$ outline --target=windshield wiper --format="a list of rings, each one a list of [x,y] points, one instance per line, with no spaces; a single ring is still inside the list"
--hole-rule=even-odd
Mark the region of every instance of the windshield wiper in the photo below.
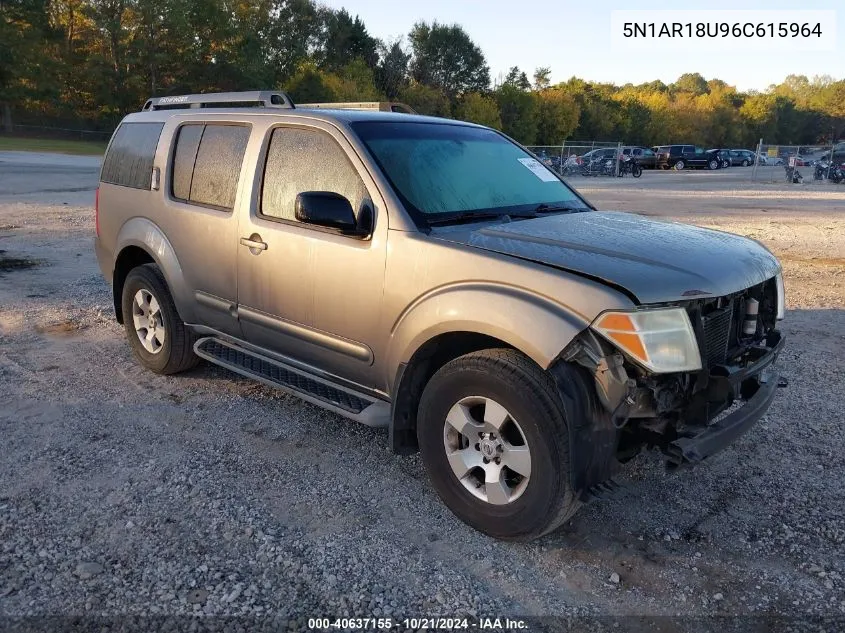
[[[439,214],[441,217],[426,218],[427,223],[431,226],[456,223],[469,222],[478,220],[503,218],[512,215],[507,213],[481,212],[460,212],[452,214]]]
[[[586,210],[578,207],[564,206],[555,206],[543,203],[534,208],[534,213],[541,213],[560,212],[564,211],[569,212],[578,212]]]

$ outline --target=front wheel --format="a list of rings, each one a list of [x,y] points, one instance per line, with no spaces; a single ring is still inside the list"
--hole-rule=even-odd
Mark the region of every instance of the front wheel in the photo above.
[[[173,374],[189,369],[197,364],[198,358],[193,351],[194,335],[181,320],[161,270],[154,264],[147,264],[131,269],[124,283],[122,295],[122,309],[125,332],[133,352],[142,365],[153,372],[161,374]]]
[[[554,530],[580,507],[570,485],[567,427],[552,378],[523,354],[511,349],[494,349],[475,352],[455,359],[438,370],[425,387],[419,406],[417,435],[422,457],[433,486],[449,509],[468,525],[495,538],[514,540],[529,540]]]
[[[718,169],[720,165],[719,161],[715,159],[711,159],[708,163],[708,167],[710,170],[714,170]]]
[[[683,160],[679,160],[674,164],[674,169],[679,171],[684,169],[685,167],[685,163]]]
[[[748,167],[750,164],[751,163],[747,160],[743,160],[741,164],[744,167]]]
[[[638,178],[642,175],[643,169],[640,165],[636,164],[634,164],[631,168],[631,173],[634,178]]]

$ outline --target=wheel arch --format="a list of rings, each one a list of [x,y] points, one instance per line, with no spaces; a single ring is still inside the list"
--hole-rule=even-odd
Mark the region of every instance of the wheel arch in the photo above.
[[[133,218],[124,224],[118,235],[115,261],[112,279],[113,299],[116,318],[119,323],[123,323],[122,305],[122,293],[126,278],[131,270],[138,266],[154,262],[162,272],[181,318],[186,322],[192,322],[194,315],[192,304],[187,299],[187,287],[182,270],[173,247],[161,229],[156,224],[144,218]]]
[[[387,367],[396,372],[387,378],[391,396],[390,445],[395,452],[405,454],[417,452],[416,417],[420,396],[428,381],[441,366],[460,356],[485,349],[510,348],[523,353],[542,370],[546,370],[571,340],[589,324],[588,320],[564,309],[559,305],[513,288],[476,285],[434,293],[411,308],[398,320],[392,332]],[[497,309],[484,312],[479,306],[499,304]]]

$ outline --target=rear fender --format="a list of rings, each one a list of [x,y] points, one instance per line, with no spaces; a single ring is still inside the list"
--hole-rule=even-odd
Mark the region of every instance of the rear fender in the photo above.
[[[192,296],[174,249],[162,230],[154,223],[148,219],[140,217],[134,217],[126,222],[121,228],[116,239],[115,262],[119,259],[121,251],[130,246],[135,246],[141,248],[149,254],[162,271],[180,316],[183,321],[190,323],[196,321],[193,302],[190,300]]]

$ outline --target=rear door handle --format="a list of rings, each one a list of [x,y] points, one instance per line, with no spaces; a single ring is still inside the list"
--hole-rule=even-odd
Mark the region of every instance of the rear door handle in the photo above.
[[[261,237],[257,233],[252,235],[248,238],[244,237],[240,238],[240,244],[249,248],[254,254],[258,254],[257,251],[262,251],[267,250],[268,246],[265,242],[261,241]]]

